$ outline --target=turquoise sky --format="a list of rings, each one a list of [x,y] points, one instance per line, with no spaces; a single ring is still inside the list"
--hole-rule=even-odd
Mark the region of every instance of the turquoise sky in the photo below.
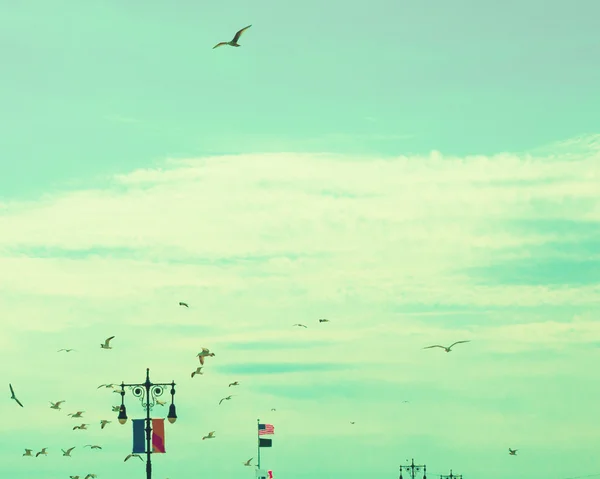
[[[280,479],[395,477],[407,459],[426,464],[430,479],[452,471],[469,479],[559,479],[600,474],[597,418],[600,292],[600,2],[589,0],[366,2],[255,2],[46,1],[0,5],[0,319],[0,376],[6,389],[0,412],[4,420],[0,442],[0,472],[13,479],[64,478],[91,473],[115,479],[145,476],[140,460],[122,462],[131,449],[131,424],[120,426],[110,408],[119,401],[102,383],[143,381],[146,366],[156,381],[177,381],[178,423],[165,425],[167,454],[154,457],[155,478],[255,477],[242,463],[256,454],[256,418],[275,425],[274,447],[263,451],[263,466]],[[250,23],[239,48],[211,48]],[[213,349],[202,376],[191,379],[201,347]],[[73,431],[68,413],[83,409],[90,431]],[[468,339],[449,354],[422,347]],[[23,449],[48,447],[49,457],[22,458]],[[8,383],[13,383],[24,409],[9,400]],[[129,417],[141,417],[141,410],[128,394]],[[102,351],[97,343],[114,334],[113,350]],[[66,400],[62,412],[49,409],[49,401]],[[72,458],[61,457],[60,449],[76,446]],[[213,429],[218,437],[207,442],[199,439]],[[82,448],[90,443],[102,444],[102,452]],[[156,406],[155,417],[165,417],[167,410]],[[101,418],[114,421],[100,431]]]

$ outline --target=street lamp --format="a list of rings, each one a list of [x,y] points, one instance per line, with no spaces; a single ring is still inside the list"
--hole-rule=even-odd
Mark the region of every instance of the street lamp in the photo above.
[[[171,402],[167,419],[172,424],[177,420],[176,409],[174,404],[175,386],[175,382],[167,383],[152,383],[149,378],[149,367],[146,370],[146,379],[144,383],[138,384],[129,384],[121,383],[121,405],[119,409],[118,421],[122,425],[126,423],[128,419],[124,403],[125,387],[129,387],[133,395],[139,399],[146,411],[146,426],[145,430],[146,434],[146,453],[147,457],[146,464],[146,471],[147,479],[151,479],[151,456],[152,452],[151,443],[151,434],[152,430],[150,412],[152,408],[156,403],[156,399],[162,395],[166,386],[171,386]]]

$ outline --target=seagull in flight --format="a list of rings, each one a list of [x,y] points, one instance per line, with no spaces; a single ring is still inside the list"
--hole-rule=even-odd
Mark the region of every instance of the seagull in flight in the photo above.
[[[38,452],[37,452],[35,457],[38,457],[40,455],[47,455],[47,451],[45,450],[48,448],[42,448],[42,450]]]
[[[350,424],[355,424],[355,422],[354,421],[350,421]]]
[[[516,457],[518,449],[514,449],[514,450],[510,448],[509,449],[509,455],[515,455]]]
[[[160,405],[161,406],[165,406],[167,404],[166,401],[164,401],[156,399],[156,403]]]
[[[83,447],[90,447],[92,449],[102,449],[102,447],[98,445],[86,445]]]
[[[235,386],[239,385],[239,382],[237,381],[233,381],[235,382],[230,383],[228,387]]]
[[[466,343],[470,342],[470,340],[467,340],[463,341],[458,341],[454,343],[447,347],[446,346],[438,345],[434,345],[423,348],[424,349],[437,348],[435,347],[444,349],[447,353],[451,351],[452,347],[456,345],[457,344]]]
[[[219,402],[219,406],[223,401],[227,400],[231,400],[232,399],[232,395],[230,395],[226,397],[221,399]]]
[[[95,474],[87,474],[84,479],[96,478],[98,476]]]
[[[307,326],[303,324],[297,323],[292,326],[304,327],[302,328],[307,328]]]
[[[68,353],[68,352],[75,351],[77,350],[74,349],[61,349],[56,352],[59,352],[64,351]]]
[[[124,462],[125,462],[131,458],[134,457],[136,457],[143,461],[143,458],[138,454],[128,454],[124,460]]]
[[[215,438],[214,433],[215,435],[215,431],[211,431],[213,432],[208,432],[210,433],[206,436],[204,436],[203,435],[202,440],[208,439]]]
[[[60,404],[65,402],[63,399],[62,401],[54,402],[49,401],[51,405],[50,408],[60,410]]]
[[[228,42],[221,42],[214,46],[213,49],[224,45],[228,45],[236,47],[242,46],[238,44],[238,41],[243,33],[253,25],[248,25],[237,32],[232,40]]]
[[[179,305],[184,307],[189,308],[189,305],[185,302],[179,302]]]
[[[250,464],[253,459],[254,458],[251,458],[242,464],[244,464],[244,466],[251,466],[251,464]]]
[[[207,357],[214,357],[215,355],[214,353],[210,352],[210,350],[206,348],[202,347],[202,350],[197,356],[199,359],[201,365],[204,365],[204,358]]]
[[[120,406],[112,406],[112,412],[120,412]]]
[[[67,415],[70,416],[73,418],[81,418],[83,413],[86,411],[78,411],[75,413],[71,413]]]
[[[32,450],[33,449],[25,449],[25,454],[24,452],[23,456],[28,456],[33,457]]]
[[[70,454],[70,452],[76,447],[72,447],[66,450],[66,451],[63,449],[60,450],[63,452],[63,456],[66,456],[71,457]]]
[[[73,430],[79,429],[81,430],[85,430],[87,429],[87,425],[90,425],[88,424],[80,424],[82,425],[73,427]]]
[[[192,379],[195,375],[202,375],[204,374],[201,370],[204,368],[201,366],[199,367],[197,367],[196,370],[191,373],[191,374]]]
[[[318,322],[322,323],[326,322],[330,322],[328,319],[322,318],[318,320],[320,321]]]
[[[101,427],[101,429],[105,429],[103,428],[108,424],[112,422],[113,421],[106,420],[102,420],[100,421]]]
[[[15,400],[17,404],[23,407],[23,405],[15,395],[14,390],[11,384],[9,382],[9,386],[11,394],[11,399]]]
[[[97,387],[97,389],[99,389],[103,387],[108,388],[114,388],[114,387],[119,385],[115,384],[112,384],[113,383],[109,384],[103,384]]]
[[[271,408],[271,411],[276,411],[276,409],[275,408]]]
[[[115,336],[110,336],[112,337],[107,338],[103,344],[101,344],[101,348],[104,349],[112,349],[112,348],[109,344],[111,340],[115,338]]]

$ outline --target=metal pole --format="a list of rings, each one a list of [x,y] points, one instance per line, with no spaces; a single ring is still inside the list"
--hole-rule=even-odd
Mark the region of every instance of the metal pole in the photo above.
[[[146,380],[144,385],[146,390],[146,453],[147,457],[146,466],[146,471],[147,479],[151,479],[152,475],[151,456],[152,451],[151,440],[151,430],[152,432],[150,413],[150,389],[151,383],[149,377],[149,368],[147,368],[147,373]]]
[[[260,423],[260,419],[257,419],[257,449],[258,449],[257,453],[258,457],[257,462],[257,467],[260,471],[261,466],[260,465],[260,437],[258,433],[258,426]]]

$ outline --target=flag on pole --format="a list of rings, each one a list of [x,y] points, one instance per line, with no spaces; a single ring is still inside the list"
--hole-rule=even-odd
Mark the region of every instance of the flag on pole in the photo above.
[[[164,419],[152,419],[152,453],[165,453],[165,440]]]
[[[271,424],[258,424],[258,434],[259,436],[264,435],[273,435],[274,433],[274,426]]]
[[[132,419],[133,431],[133,445],[132,452],[133,454],[146,453],[146,449],[144,425],[145,419]]]
[[[259,438],[259,447],[272,447],[272,439],[269,439]]]
[[[267,471],[268,475],[268,479],[273,479],[273,474],[272,470],[269,470]]]

